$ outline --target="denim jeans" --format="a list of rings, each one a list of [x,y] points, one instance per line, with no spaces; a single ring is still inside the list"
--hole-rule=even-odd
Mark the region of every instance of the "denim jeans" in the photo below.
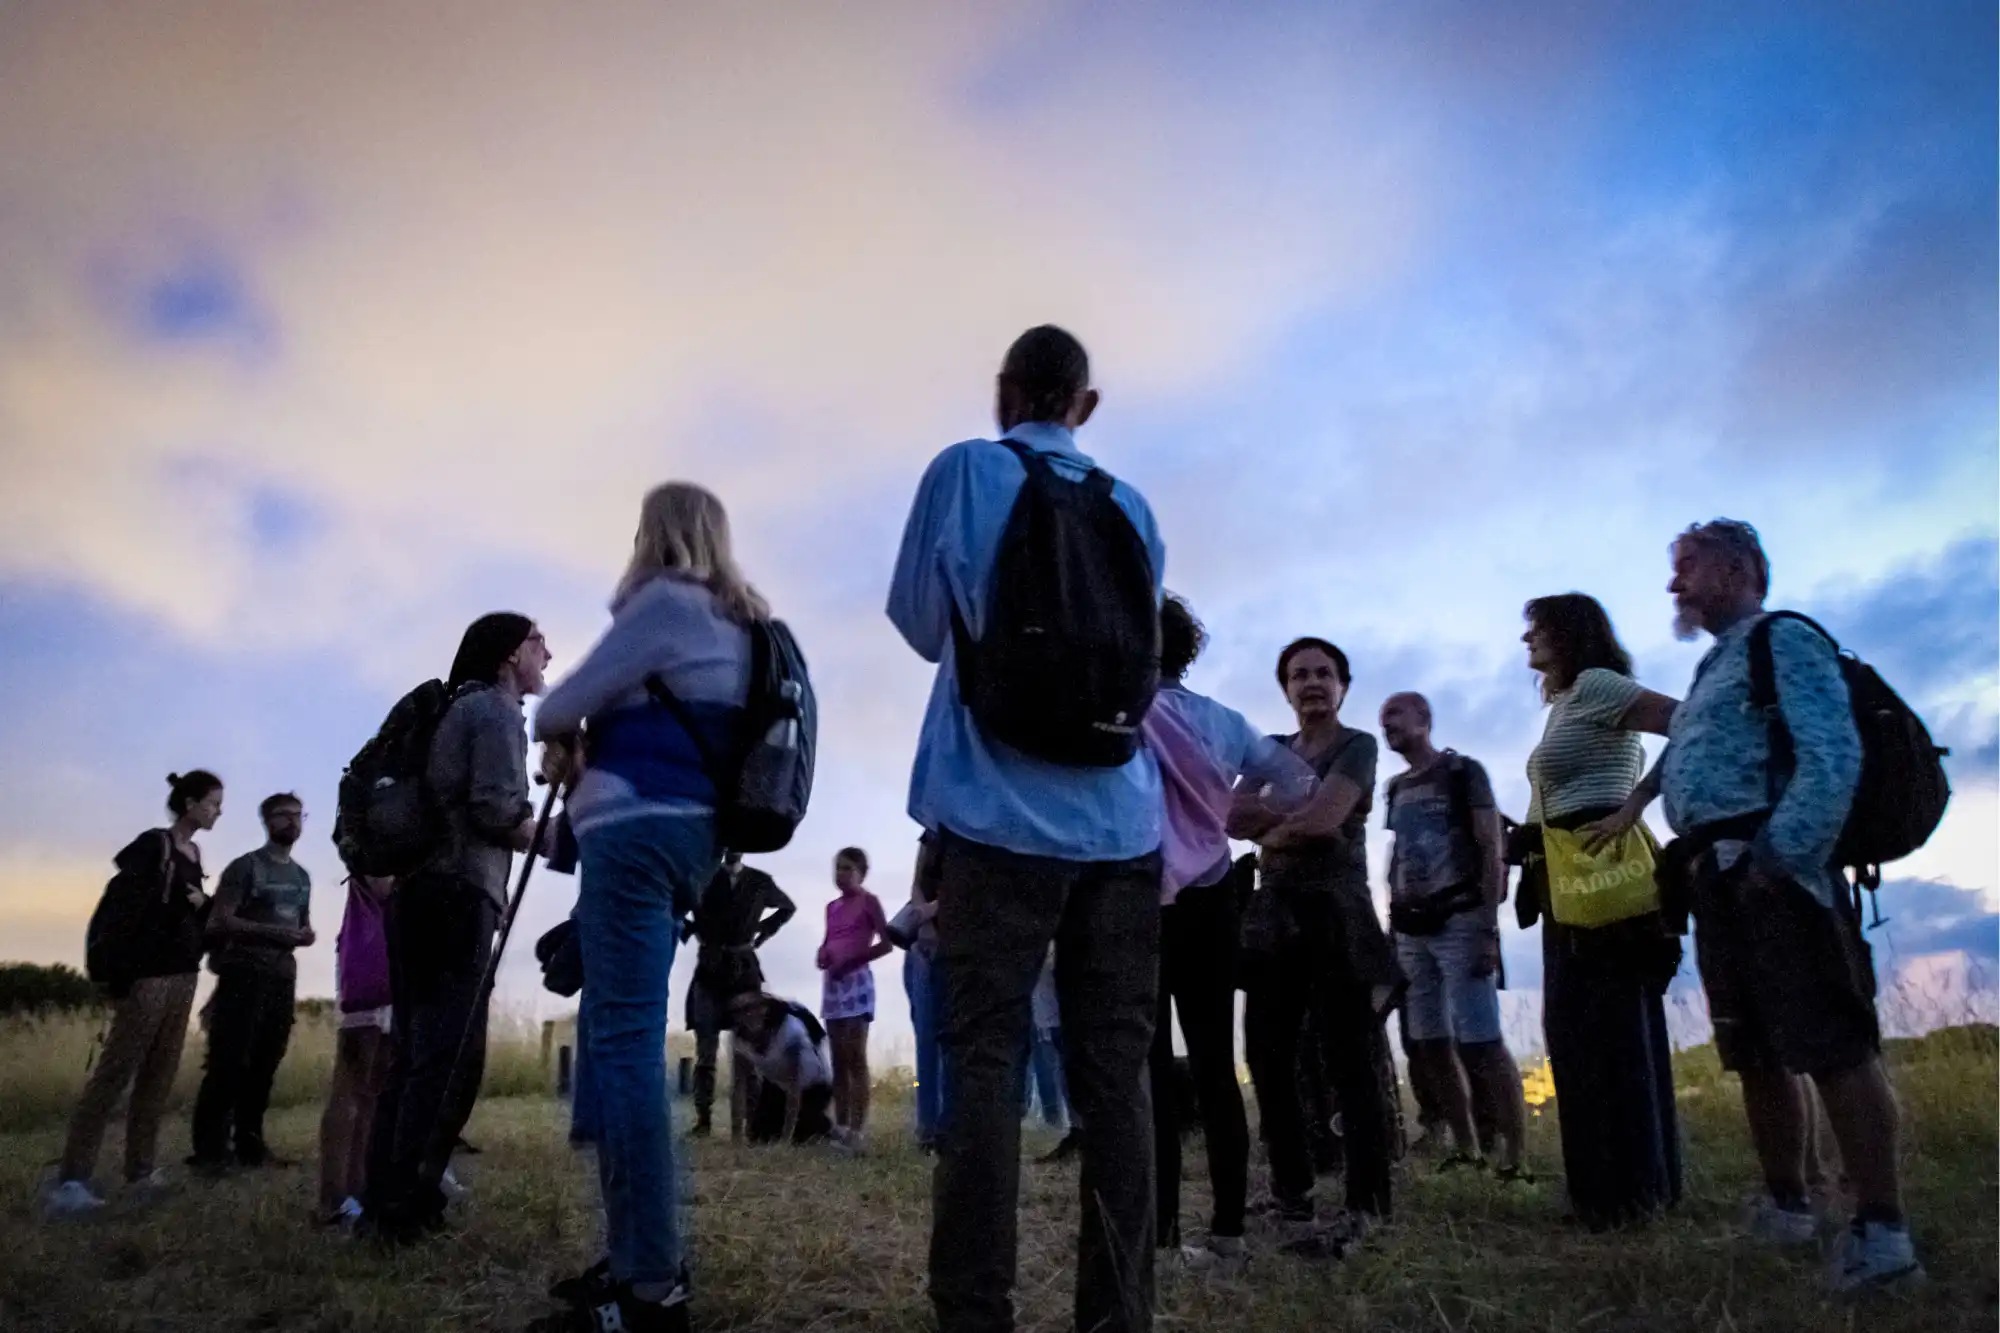
[[[1043,1124],[1050,1129],[1063,1130],[1069,1127],[1068,1107],[1063,1074],[1060,1029],[1038,1029],[1032,1034],[1031,1045],[1025,1056],[1022,1098],[1022,1113],[1024,1117],[1030,1112],[1032,1100],[1038,1099]]]
[[[582,878],[575,912],[585,978],[581,999],[585,1070],[595,1100],[599,1167],[613,1278],[629,1283],[670,1283],[681,1274],[682,1259],[666,1072],[669,977],[678,941],[677,921],[719,865],[713,819],[646,816],[590,829],[581,839]]]
[[[572,1075],[570,1144],[577,1147],[596,1144],[600,1135],[600,1127],[598,1092],[588,1054],[589,1030],[586,1003],[580,991],[579,993]]]
[[[915,1046],[917,1138],[921,1144],[934,1144],[942,1118],[945,1088],[939,1041],[942,975],[937,961],[914,947],[905,954],[904,981],[909,1001]]]

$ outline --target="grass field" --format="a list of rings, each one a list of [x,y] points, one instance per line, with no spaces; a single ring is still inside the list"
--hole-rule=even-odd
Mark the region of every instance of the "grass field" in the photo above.
[[[1920,1295],[1847,1307],[1825,1301],[1814,1261],[1764,1253],[1731,1237],[1737,1201],[1755,1185],[1732,1084],[1701,1051],[1680,1060],[1691,1173],[1689,1202],[1670,1220],[1625,1234],[1592,1237],[1563,1229],[1558,1184],[1510,1193],[1472,1177],[1437,1178],[1412,1162],[1401,1175],[1398,1222],[1344,1262],[1293,1260],[1254,1232],[1249,1270],[1222,1280],[1162,1269],[1158,1327],[1203,1330],[1593,1330],[1990,1330],[1996,1323],[1996,1057],[1991,1029],[1943,1033],[1893,1050],[1908,1121],[1912,1211],[1933,1281]],[[531,1094],[485,1100],[468,1135],[486,1151],[464,1164],[473,1193],[444,1238],[393,1257],[308,1226],[314,1184],[308,1167],[183,1186],[149,1205],[118,1203],[104,1216],[58,1225],[37,1220],[35,1193],[59,1147],[60,1118],[20,1116],[0,1138],[0,1329],[46,1331],[400,1330],[513,1328],[545,1310],[546,1281],[595,1258],[597,1226],[592,1176],[563,1143],[563,1105]],[[856,1160],[811,1150],[695,1146],[684,1182],[697,1276],[696,1326],[713,1330],[918,1329],[929,1326],[923,1279],[929,1225],[928,1164],[908,1144],[908,1099],[884,1088],[873,1151]],[[1022,1329],[1068,1328],[1076,1170],[1025,1165],[1018,1304]],[[311,1159],[318,1115],[316,1097],[274,1115],[271,1137],[281,1153]],[[1553,1105],[1536,1121],[1536,1166],[1549,1178],[1558,1171]],[[1204,1203],[1198,1146],[1191,1144],[1187,1228],[1197,1231]],[[536,1062],[525,1045],[511,1057],[517,1083]],[[168,1124],[166,1150],[186,1144],[185,1121]],[[26,1062],[14,1059],[4,1075],[10,1087]],[[310,1086],[302,1073],[288,1073],[287,1089]]]

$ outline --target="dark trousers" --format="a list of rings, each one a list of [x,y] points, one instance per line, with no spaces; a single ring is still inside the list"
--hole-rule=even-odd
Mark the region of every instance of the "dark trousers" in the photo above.
[[[1556,1089],[1567,1190],[1578,1219],[1593,1229],[1642,1219],[1677,1204],[1682,1193],[1682,1165],[1669,1040],[1661,995],[1651,985],[1640,953],[1628,943],[1638,934],[1621,923],[1598,929],[1569,928],[1546,917],[1542,924],[1544,949],[1544,1026]],[[1658,925],[1647,922],[1656,939]]]
[[[195,1159],[210,1163],[222,1162],[230,1156],[232,1135],[236,1160],[249,1167],[262,1164],[268,1156],[263,1129],[275,1075],[287,1047],[293,1021],[296,983],[292,976],[264,973],[234,966],[220,974],[211,1008],[204,1072],[192,1117],[192,1146]]]
[[[1249,1140],[1247,1118],[1236,1074],[1234,1037],[1236,912],[1230,885],[1226,883],[1184,890],[1161,914],[1161,981],[1150,1060],[1156,1167],[1156,1241],[1162,1248],[1178,1244],[1182,1127],[1177,1120],[1170,1009],[1177,1009],[1202,1123],[1214,1201],[1210,1232],[1221,1237],[1242,1236],[1247,1192]]]
[[[789,1103],[789,1094],[773,1082],[763,1079],[750,1116],[748,1138],[751,1143],[774,1143],[781,1139]],[[825,1140],[832,1135],[833,1125],[829,1112],[833,1099],[832,1084],[817,1084],[802,1090],[799,1115],[792,1140],[793,1144],[808,1144]]]
[[[1021,1121],[1019,1103],[1031,1017],[1030,995],[1053,939],[1068,1091],[1081,1125],[1081,1221],[1076,1272],[1075,1328],[1096,1333],[1132,1333],[1150,1328],[1153,1286],[1152,1116],[1146,1071],[1158,989],[1160,864],[1157,854],[1127,862],[1083,863],[1024,856],[946,835],[939,836],[939,952],[946,965],[941,1040],[950,1095],[944,1108],[934,1189],[929,1288],[942,1333],[1009,1333],[1015,1321],[1011,1293],[1016,1273]]]
[[[1299,1042],[1308,1015],[1314,1020],[1326,1074],[1340,1105],[1347,1208],[1385,1218],[1391,1213],[1391,1146],[1380,1055],[1384,1048],[1381,1021],[1372,1008],[1369,989],[1346,976],[1337,956],[1331,956],[1320,932],[1309,929],[1285,943],[1253,984],[1246,1016],[1246,1042],[1268,1149],[1274,1193],[1283,1201],[1297,1203],[1309,1198],[1315,1182],[1314,1163],[1298,1087]]]
[[[393,1067],[378,1102],[370,1146],[366,1211],[390,1231],[428,1223],[442,1216],[445,1200],[439,1183],[476,1100],[486,1055],[487,998],[480,985],[492,953],[498,910],[484,893],[450,879],[416,875],[399,886],[384,910],[393,1000]]]

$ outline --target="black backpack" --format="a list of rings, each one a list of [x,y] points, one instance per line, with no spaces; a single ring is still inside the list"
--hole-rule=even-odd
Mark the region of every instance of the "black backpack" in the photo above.
[[[645,682],[653,699],[671,710],[700,753],[718,792],[718,841],[725,850],[755,854],[784,849],[806,814],[812,789],[816,752],[817,706],[805,659],[792,633],[782,621],[766,620],[748,626],[752,653],[749,690],[736,741],[724,755],[712,750],[683,702],[655,675]]]
[[[145,930],[154,900],[165,901],[172,891],[173,839],[167,830],[159,833],[160,861],[150,883],[143,882],[143,877],[121,868],[107,883],[86,927],[85,972],[91,982],[109,991],[116,998],[123,998],[130,984],[135,936]]]
[[[974,641],[956,607],[952,623],[958,688],[976,723],[987,736],[1035,758],[1069,767],[1116,768],[1138,753],[1140,725],[1159,687],[1160,611],[1150,551],[1115,497],[1112,477],[1096,468],[1077,481],[1061,475],[1044,455],[1009,439],[1000,442],[1020,459],[1027,474],[1000,540],[988,586],[991,594],[983,637]]]
[[[1880,885],[1882,865],[1910,854],[1926,842],[1940,822],[1951,793],[1942,760],[1950,751],[1937,746],[1920,718],[1873,668],[1845,649],[1815,621],[1792,611],[1767,614],[1752,628],[1749,644],[1751,708],[1763,710],[1769,718],[1772,773],[1790,773],[1794,763],[1793,739],[1780,711],[1770,639],[1773,623],[1780,619],[1798,620],[1819,634],[1836,651],[1862,747],[1862,765],[1854,800],[1835,852],[1839,865],[1854,870],[1859,884],[1872,890]]]
[[[782,1001],[786,1013],[800,1021],[812,1043],[817,1046],[825,1042],[827,1038],[826,1030],[816,1014],[808,1007],[795,1001]]]
[[[350,761],[339,782],[333,840],[350,873],[374,876],[403,876],[422,868],[443,835],[443,820],[427,790],[426,771],[435,733],[453,698],[442,681],[430,680],[416,687],[393,707],[377,732]]]

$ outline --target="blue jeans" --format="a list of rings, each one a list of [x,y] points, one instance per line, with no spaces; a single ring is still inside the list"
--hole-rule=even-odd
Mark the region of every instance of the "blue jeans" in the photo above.
[[[576,1044],[573,1059],[571,1101],[572,1118],[569,1139],[572,1146],[580,1147],[597,1143],[600,1134],[598,1095],[591,1064],[588,1057],[589,1027],[584,997],[579,991],[579,1007],[576,1025]]]
[[[1472,975],[1490,933],[1473,913],[1462,913],[1451,918],[1443,930],[1429,936],[1396,935],[1395,942],[1398,960],[1409,982],[1403,1005],[1409,1038],[1419,1041],[1454,1040],[1461,1044],[1493,1043],[1502,1040],[1497,974]]]
[[[1066,1092],[1064,1082],[1059,1029],[1037,1029],[1031,1034],[1030,1045],[1024,1065],[1022,1115],[1026,1115],[1030,1109],[1031,1091],[1039,1096],[1043,1123],[1050,1129],[1066,1129],[1068,1124]]]
[[[677,945],[677,921],[719,865],[713,820],[647,816],[590,830],[581,840],[582,879],[575,913],[585,978],[580,1007],[585,1069],[596,1111],[599,1167],[613,1278],[628,1283],[671,1283],[680,1275],[682,1262],[666,1072],[669,976]]]
[[[934,1143],[942,1119],[945,1090],[944,1067],[938,1039],[941,1015],[942,981],[939,965],[934,959],[913,948],[905,954],[904,981],[909,1000],[914,1035],[917,1090],[916,1106],[917,1136],[921,1143]]]

